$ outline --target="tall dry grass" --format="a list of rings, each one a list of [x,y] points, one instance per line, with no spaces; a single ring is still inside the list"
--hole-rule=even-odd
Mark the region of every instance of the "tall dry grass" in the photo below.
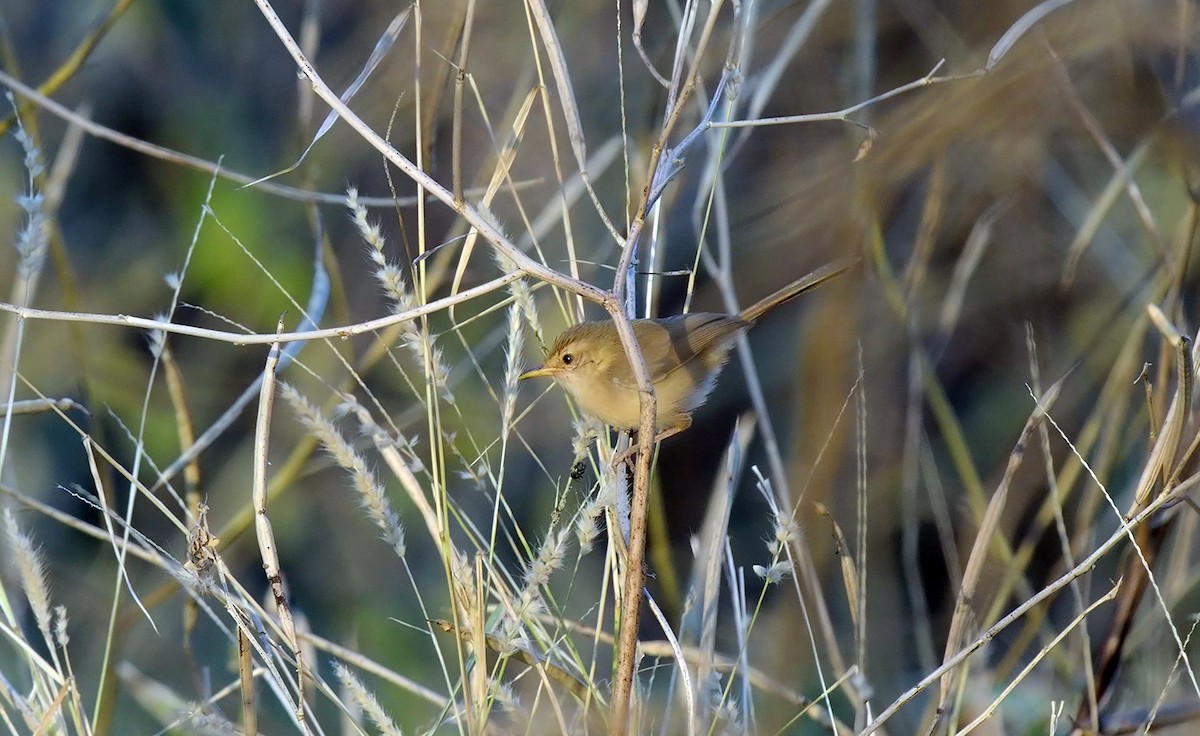
[[[15,247],[0,254],[5,323],[0,349],[3,576],[0,581],[0,725],[6,733],[1193,733],[1200,710],[1192,646],[1196,601],[1195,299],[1197,7],[1191,2],[632,4],[462,2],[283,6],[256,4],[184,6],[117,3],[89,24],[84,6],[4,8],[0,82],[11,91],[0,215]],[[627,332],[627,317],[739,308],[824,262],[850,254],[862,266],[756,326],[690,430],[622,464],[611,460],[632,441],[577,413],[556,388],[517,380],[568,322],[610,316]]]

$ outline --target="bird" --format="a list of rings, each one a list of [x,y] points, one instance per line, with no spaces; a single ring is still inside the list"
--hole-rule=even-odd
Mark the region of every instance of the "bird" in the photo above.
[[[689,428],[692,422],[692,412],[705,403],[738,337],[770,310],[846,272],[858,261],[854,257],[827,263],[734,315],[705,312],[650,319],[635,319],[630,322],[653,383],[656,400],[655,432],[658,440]],[[581,411],[616,429],[633,429],[640,426],[640,394],[633,370],[612,321],[605,320],[579,322],[563,331],[554,342],[541,366],[519,375],[521,380],[548,376],[567,391]]]

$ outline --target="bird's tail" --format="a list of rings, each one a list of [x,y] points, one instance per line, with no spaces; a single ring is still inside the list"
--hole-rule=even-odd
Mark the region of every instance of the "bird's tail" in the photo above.
[[[740,315],[742,319],[753,322],[769,310],[794,298],[807,291],[835,278],[853,267],[860,259],[856,257],[850,257],[833,261],[818,268],[743,310]]]

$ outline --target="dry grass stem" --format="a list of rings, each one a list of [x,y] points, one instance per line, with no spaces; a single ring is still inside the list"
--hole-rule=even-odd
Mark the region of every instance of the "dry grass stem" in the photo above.
[[[1037,0],[1013,14],[982,4],[708,2],[597,4],[465,0],[287,6],[264,0],[211,12],[133,14],[122,0],[80,34],[81,0],[68,0],[57,16],[14,5],[0,39],[0,86],[9,91],[0,216],[9,238],[0,263],[0,723],[11,733],[747,734],[834,733],[1190,733],[1200,716],[1188,610],[1200,581],[1200,442],[1196,409],[1197,173],[1196,2]],[[639,346],[640,319],[736,312],[820,263],[855,263],[853,274],[760,320],[682,433],[654,436],[661,351]],[[523,380],[567,324],[608,319],[636,389],[638,432],[612,430],[558,389]],[[678,369],[699,382],[707,371],[679,344]]]

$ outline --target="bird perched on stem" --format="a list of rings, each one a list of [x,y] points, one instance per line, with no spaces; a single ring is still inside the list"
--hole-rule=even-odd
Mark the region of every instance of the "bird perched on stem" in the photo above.
[[[826,264],[734,315],[718,313],[694,313],[663,318],[631,320],[631,325],[648,368],[657,402],[655,427],[660,439],[690,427],[692,411],[704,404],[739,334],[753,326],[756,320],[772,309],[846,272],[858,259],[843,259]],[[612,320],[582,322],[566,329],[556,339],[541,367],[523,373],[520,378],[551,377],[571,395],[582,411],[617,429],[632,429],[640,426],[640,395],[634,373]]]

